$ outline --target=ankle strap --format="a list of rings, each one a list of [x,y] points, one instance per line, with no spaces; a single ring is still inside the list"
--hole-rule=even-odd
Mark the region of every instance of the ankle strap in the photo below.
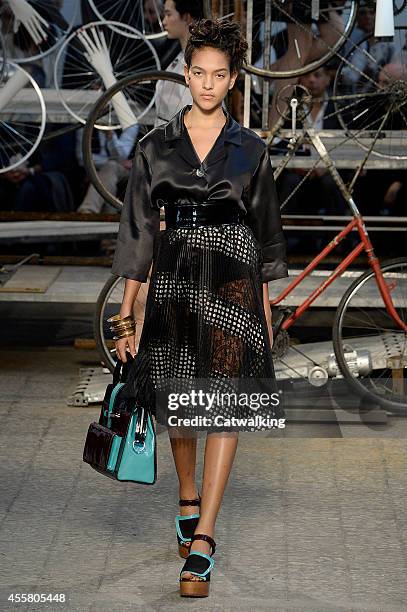
[[[201,498],[199,494],[198,493],[198,498],[194,499],[187,500],[183,499],[179,499],[179,505],[182,506],[191,506],[189,505],[196,506],[200,506],[201,500]]]
[[[211,556],[214,555],[216,548],[216,544],[213,538],[210,536],[206,534],[199,534],[199,533],[193,535],[191,541],[191,547],[194,540],[202,540],[207,541],[210,545],[212,550],[211,551]]]

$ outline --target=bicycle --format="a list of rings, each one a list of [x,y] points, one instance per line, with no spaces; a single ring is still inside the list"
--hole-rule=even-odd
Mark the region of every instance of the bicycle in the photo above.
[[[298,105],[298,99],[292,98],[291,103],[293,114],[293,128],[289,149],[274,173],[276,179],[307,136],[336,183],[349,207],[353,218],[279,295],[270,301],[271,308],[278,306],[353,230],[357,231],[360,240],[325,280],[288,316],[281,315],[275,326],[275,336],[280,345],[286,348],[289,344],[279,339],[279,332],[285,333],[333,281],[341,275],[362,252],[366,252],[369,269],[354,281],[346,290],[337,308],[333,324],[333,346],[336,362],[315,363],[315,359],[310,359],[314,366],[320,367],[326,376],[340,372],[355,392],[394,412],[403,413],[407,408],[407,396],[403,386],[407,365],[407,257],[386,261],[380,264],[376,256],[363,219],[351,194],[351,189],[347,188],[332,161],[325,145],[316,130],[309,126],[307,114]],[[360,173],[379,136],[378,132],[371,140],[369,148],[356,173]],[[304,131],[296,134],[295,115],[299,109],[302,114]],[[401,297],[392,298],[396,289],[401,290]],[[362,304],[370,304],[366,312],[362,310]],[[403,303],[403,291],[406,291],[406,298]],[[386,278],[392,279],[391,283],[386,283]],[[388,385],[391,377],[392,388]],[[355,185],[352,179],[351,188]]]

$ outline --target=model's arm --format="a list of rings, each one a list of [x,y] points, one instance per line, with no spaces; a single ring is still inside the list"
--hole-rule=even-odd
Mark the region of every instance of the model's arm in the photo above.
[[[251,179],[246,196],[248,210],[247,221],[257,240],[262,252],[262,264],[261,275],[263,283],[287,277],[286,243],[282,229],[280,206],[277,194],[273,172],[267,147],[265,147],[262,153],[256,169]]]
[[[270,300],[269,296],[268,283],[263,283],[263,304],[265,315],[271,346],[273,345],[273,340],[272,319],[272,315],[270,305]]]
[[[123,317],[134,313],[134,305],[141,283],[146,282],[153,258],[154,241],[160,226],[160,210],[152,208],[150,195],[151,185],[151,173],[148,161],[144,152],[138,143],[136,149],[132,167],[130,174],[121,215],[118,237],[111,271],[115,275],[126,278],[125,287],[120,313]],[[135,352],[135,336],[129,338],[116,341],[116,349],[121,360],[126,361],[125,353],[127,346],[133,356]]]
[[[273,343],[272,328],[272,318],[269,300],[268,282],[288,276],[285,243],[282,227],[280,207],[277,194],[273,172],[267,147],[261,154],[259,162],[250,182],[246,197],[248,211],[247,222],[258,242],[262,252],[262,262],[261,275],[263,283],[263,304],[271,344]]]

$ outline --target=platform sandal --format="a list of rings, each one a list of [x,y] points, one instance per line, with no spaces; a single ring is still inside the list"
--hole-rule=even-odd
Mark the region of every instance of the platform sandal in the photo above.
[[[215,541],[209,536],[205,534],[193,534],[191,542],[198,539],[206,541],[211,545],[211,551],[210,555],[197,551],[190,551],[188,556],[180,573],[180,595],[188,597],[206,597],[209,595],[210,577],[210,573],[213,568],[215,563],[212,557],[215,553],[216,545]],[[182,576],[183,572],[189,572],[194,575],[199,576],[199,580],[194,580]]]
[[[177,515],[175,519],[176,528],[178,544],[178,549],[179,555],[183,558],[187,558],[189,553],[189,548],[193,534],[197,526],[200,515],[198,512],[190,515]],[[179,506],[200,506],[201,498],[198,493],[198,498],[190,500],[179,499]]]

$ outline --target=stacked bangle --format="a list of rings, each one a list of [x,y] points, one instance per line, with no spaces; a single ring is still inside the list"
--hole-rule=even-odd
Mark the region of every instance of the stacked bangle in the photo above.
[[[122,338],[129,337],[135,335],[136,323],[132,315],[127,316],[122,318],[119,314],[111,317],[106,322],[111,323],[110,330],[115,333],[114,340],[118,340]]]

